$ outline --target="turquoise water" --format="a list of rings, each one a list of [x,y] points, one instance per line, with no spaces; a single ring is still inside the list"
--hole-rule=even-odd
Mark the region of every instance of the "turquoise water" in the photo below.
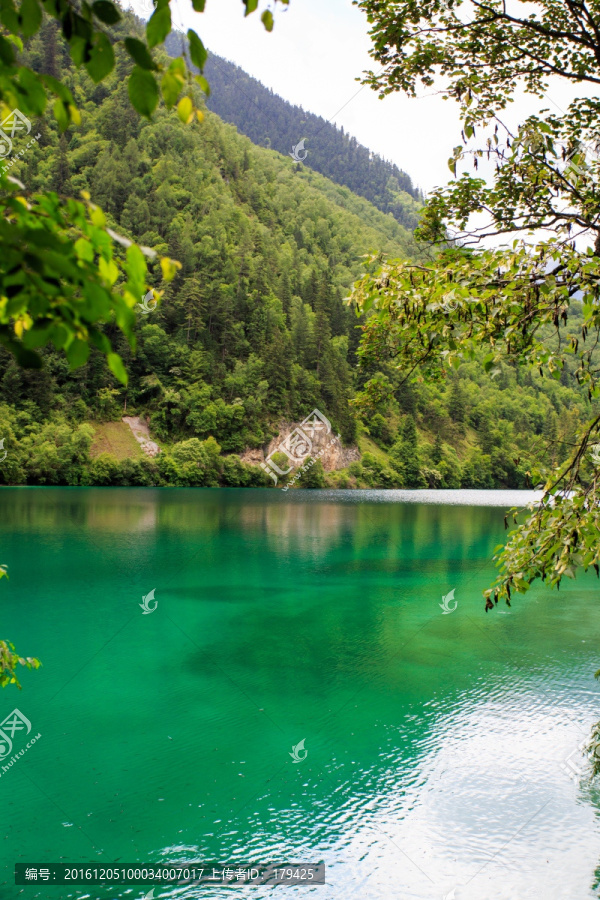
[[[45,668],[22,676],[23,692],[7,688],[0,696],[0,721],[17,706],[42,737],[0,777],[1,817],[0,898],[142,898],[149,888],[14,886],[15,862],[172,862],[188,860],[325,862],[327,885],[277,888],[287,897],[441,900],[449,894],[457,900],[580,900],[598,896],[594,874],[600,858],[599,792],[587,780],[568,777],[583,763],[577,749],[600,714],[599,687],[592,675],[598,667],[598,581],[582,577],[557,593],[541,587],[486,615],[480,595],[493,576],[490,554],[504,536],[503,511],[516,500],[499,492],[482,497],[474,492],[452,492],[436,505],[429,493],[114,489],[14,489],[0,492],[2,559],[12,577],[0,589],[0,630],[24,653],[40,656]],[[157,898],[270,896],[271,888],[156,888]],[[153,589],[158,607],[146,616],[138,604]],[[454,588],[457,608],[444,615],[439,603]],[[303,739],[307,757],[296,765],[289,753]]]

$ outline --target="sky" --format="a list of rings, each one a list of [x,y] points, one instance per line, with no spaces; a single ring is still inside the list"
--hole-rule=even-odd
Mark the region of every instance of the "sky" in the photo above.
[[[417,99],[394,93],[381,100],[370,87],[363,87],[355,80],[375,64],[369,56],[370,41],[366,16],[348,0],[291,0],[288,9],[277,3],[274,8],[275,24],[273,32],[267,33],[260,20],[261,11],[274,5],[268,0],[261,0],[258,10],[245,19],[242,0],[207,0],[204,14],[194,13],[190,0],[171,0],[175,28],[196,30],[209,50],[232,61],[288,101],[336,123],[370,149],[393,162],[410,175],[414,185],[426,192],[449,181],[448,159],[454,146],[460,143],[460,126],[457,103],[444,99],[434,89],[423,89]],[[568,88],[556,83],[549,92],[550,99],[543,103],[531,98],[518,97],[505,117],[509,124],[514,124],[526,114],[547,106],[557,113],[568,103]],[[133,9],[146,19],[152,9],[152,0],[129,0]],[[304,135],[290,136],[290,150]]]

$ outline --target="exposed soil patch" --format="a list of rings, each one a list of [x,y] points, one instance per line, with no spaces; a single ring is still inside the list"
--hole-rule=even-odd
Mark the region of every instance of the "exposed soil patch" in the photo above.
[[[142,451],[147,455],[151,457],[155,457],[160,454],[161,450],[157,443],[151,440],[148,425],[144,419],[137,417],[125,416],[121,420],[128,425],[135,438],[141,447]]]

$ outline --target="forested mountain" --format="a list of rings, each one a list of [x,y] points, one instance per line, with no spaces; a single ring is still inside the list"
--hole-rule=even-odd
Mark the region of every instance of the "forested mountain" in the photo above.
[[[549,438],[557,459],[589,404],[583,392],[506,369],[492,382],[472,363],[435,386],[405,384],[392,369],[379,372],[356,367],[361,324],[344,300],[371,250],[416,260],[420,253],[410,232],[364,199],[287,156],[257,146],[208,110],[202,124],[182,125],[175,112],[159,108],[151,123],[140,119],[129,104],[122,76],[130,65],[117,45],[117,67],[107,80],[96,87],[84,71],[72,68],[55,25],[48,22],[25,50],[33,68],[65,77],[82,111],[82,124],[60,135],[54,118],[33,123],[41,137],[10,168],[29,187],[74,194],[86,190],[105,210],[114,229],[182,262],[174,282],[164,284],[157,264],[152,275],[162,300],[139,309],[135,355],[115,328],[107,326],[131,376],[126,389],[113,377],[99,351],[93,350],[86,365],[71,373],[61,350],[45,350],[42,372],[21,370],[5,350],[0,350],[0,434],[7,456],[0,466],[0,480],[16,484],[115,484],[246,485],[271,484],[259,468],[243,464],[238,456],[248,448],[263,448],[284,421],[300,421],[316,406],[328,416],[346,444],[358,442],[363,458],[344,471],[326,476],[331,486],[523,486],[527,468]],[[154,459],[144,457],[121,419],[124,414],[145,417],[163,452]],[[362,412],[352,401],[374,376],[380,385],[377,405]],[[311,484],[324,484],[324,475],[314,466]]]
[[[301,140],[305,139],[304,149],[299,151],[301,157],[305,157],[302,164],[326,176],[338,184],[347,186],[356,194],[365,198],[383,212],[390,213],[407,228],[414,229],[418,223],[418,210],[423,198],[420,191],[414,187],[409,176],[394,164],[375,154],[334,124],[286,101],[233,63],[211,53],[204,71],[211,85],[211,94],[206,104],[225,121],[234,125],[257,145],[274,149],[287,156]],[[172,32],[166,43],[167,49],[177,56],[181,51],[181,35]]]

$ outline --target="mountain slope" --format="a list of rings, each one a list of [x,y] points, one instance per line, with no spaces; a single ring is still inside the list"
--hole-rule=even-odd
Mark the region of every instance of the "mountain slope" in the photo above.
[[[244,465],[238,457],[250,449],[256,462],[283,423],[300,422],[317,406],[349,445],[358,440],[363,459],[350,462],[345,472],[326,476],[331,486],[414,487],[519,487],[547,438],[559,459],[589,404],[582,390],[505,369],[491,382],[473,362],[434,385],[407,384],[390,364],[383,372],[358,370],[355,362],[361,323],[343,301],[370,250],[417,260],[420,254],[412,235],[395,220],[346,188],[274,151],[260,148],[209,111],[203,123],[184,126],[173,112],[160,108],[151,122],[141,121],[130,107],[123,78],[130,65],[118,47],[115,73],[98,87],[68,63],[54,24],[48,23],[27,48],[26,57],[39,71],[52,71],[68,80],[83,114],[83,124],[60,135],[53,119],[34,123],[42,138],[21,158],[15,157],[12,172],[28,185],[74,195],[85,189],[106,210],[113,228],[181,261],[181,269],[172,284],[164,285],[156,266],[150,280],[162,294],[160,306],[139,312],[136,352],[133,356],[110,324],[106,326],[131,373],[127,390],[113,378],[100,352],[93,350],[86,365],[71,374],[62,353],[47,349],[42,372],[21,371],[5,350],[0,350],[0,434],[7,456],[0,470],[0,482],[17,484],[270,485],[260,468]],[[123,415],[144,416],[163,451],[156,459],[142,457],[120,421]],[[373,377],[375,405],[361,416],[352,401]],[[317,465],[305,477],[313,487],[324,482]]]
[[[347,186],[354,193],[365,198],[382,211],[393,215],[399,223],[412,230],[418,223],[419,207],[423,199],[419,190],[414,187],[409,176],[392,163],[375,154],[341,129],[324,119],[286,101],[234,64],[210,52],[204,72],[211,86],[211,94],[206,105],[225,121],[234,125],[257,145],[271,148],[287,156],[302,139],[306,139],[304,165],[328,177],[338,184]],[[181,35],[173,32],[166,42],[167,49],[175,56],[181,52]]]
[[[15,413],[9,415],[15,442],[23,441],[20,460],[11,478],[44,481],[73,479],[80,461],[75,448],[47,455],[36,453],[36,434],[27,430],[28,417],[42,424],[62,416],[67,425],[116,419],[124,412],[149,416],[153,433],[167,449],[194,439],[197,444],[174,451],[179,462],[160,476],[177,483],[179,470],[206,452],[196,445],[213,438],[224,452],[235,453],[261,445],[275,433],[279,419],[301,419],[316,406],[323,407],[347,442],[353,439],[357,425],[349,404],[354,388],[353,365],[358,336],[355,316],[342,301],[362,268],[364,255],[379,250],[404,257],[418,253],[412,235],[396,221],[347,189],[271,150],[258,148],[210,111],[202,124],[182,125],[175,112],[159,109],[151,123],[140,120],[131,108],[122,76],[129,64],[118,45],[116,72],[98,87],[66,61],[55,26],[49,22],[27,48],[27,57],[39,72],[50,68],[68,79],[83,111],[83,124],[60,136],[54,120],[36,122],[42,137],[22,159],[15,159],[12,171],[28,185],[74,195],[85,189],[103,207],[115,229],[182,262],[174,282],[164,286],[158,265],[150,280],[163,294],[160,307],[139,316],[136,356],[115,336],[131,377],[127,390],[118,385],[95,350],[84,367],[71,376],[59,352],[46,351],[46,369],[39,374],[20,371],[2,351],[2,398]],[[53,429],[39,429],[48,442]]]

